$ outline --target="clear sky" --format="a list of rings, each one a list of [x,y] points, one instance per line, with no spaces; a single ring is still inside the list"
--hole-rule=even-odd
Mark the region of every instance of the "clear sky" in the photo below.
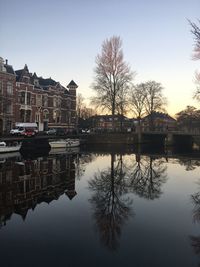
[[[40,76],[46,78],[50,77],[66,86],[72,78],[79,86],[78,91],[87,99],[94,93],[90,87],[94,76],[95,58],[101,50],[102,41],[114,35],[120,36],[123,41],[124,60],[130,64],[133,71],[137,72],[135,83],[145,82],[151,79],[161,83],[164,87],[164,93],[168,100],[168,112],[172,115],[189,105],[193,105],[199,108],[200,104],[193,101],[192,96],[195,89],[194,78],[194,73],[200,66],[200,62],[191,60],[194,41],[187,18],[196,23],[200,16],[200,0],[71,0],[0,0],[0,56],[8,60],[15,70],[23,68],[26,63],[30,72],[35,72]]]

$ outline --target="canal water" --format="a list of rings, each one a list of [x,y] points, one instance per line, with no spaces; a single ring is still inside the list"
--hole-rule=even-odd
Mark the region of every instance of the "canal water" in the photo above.
[[[22,155],[18,153],[7,155],[0,155],[0,260],[1,266],[119,266],[154,267],[159,266],[166,267],[196,267],[200,265],[200,154],[196,152],[180,152],[138,149],[136,151],[131,147],[124,149],[108,148],[85,149],[70,151],[52,151],[48,154],[42,155]]]

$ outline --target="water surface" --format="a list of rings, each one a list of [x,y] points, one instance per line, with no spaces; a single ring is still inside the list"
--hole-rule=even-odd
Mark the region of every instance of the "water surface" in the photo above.
[[[84,151],[72,154],[62,153],[38,157],[23,157],[19,154],[0,159],[0,256],[2,266],[137,266],[147,267],[164,266],[193,266],[197,267],[200,262],[200,156],[192,153],[188,154],[161,153],[161,152],[136,153],[129,149],[122,152],[111,149],[106,150]]]

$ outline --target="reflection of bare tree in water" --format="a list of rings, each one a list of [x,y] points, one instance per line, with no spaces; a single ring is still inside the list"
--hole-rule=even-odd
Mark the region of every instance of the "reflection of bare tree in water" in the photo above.
[[[114,250],[118,248],[119,244],[119,240],[121,232],[121,227],[131,214],[131,208],[132,200],[128,197],[125,198],[124,195],[127,191],[128,187],[127,188],[126,174],[123,169],[123,165],[122,156],[114,164],[114,153],[111,156],[111,167],[103,171],[100,171],[96,173],[93,179],[89,181],[89,189],[94,192],[90,201],[94,208],[94,216],[102,241],[109,249]]]
[[[192,197],[192,201],[194,205],[193,214],[193,218],[194,222],[200,222],[200,192],[194,194],[190,197]]]
[[[186,171],[190,171],[195,169],[197,169],[195,168],[200,166],[200,160],[196,159],[184,158],[180,159],[179,160],[179,164],[182,165],[186,167]]]
[[[137,159],[133,166],[129,169],[130,185],[131,190],[135,193],[136,193],[140,196],[148,199],[152,199],[159,198],[162,192],[161,189],[162,184],[166,181],[166,171],[167,167],[163,159],[154,159],[151,157],[145,157],[141,158],[137,156],[136,159]]]
[[[193,204],[194,204],[193,215],[193,221],[196,223],[200,223],[200,192],[198,192],[196,193],[191,196]],[[195,254],[200,254],[200,236],[190,236],[191,244],[194,250]],[[200,264],[198,265],[199,267],[200,265]]]
[[[86,166],[96,158],[96,155],[94,154],[77,154],[75,161],[76,169],[75,167],[76,171],[76,179],[78,180],[82,179],[81,178],[84,174]]]

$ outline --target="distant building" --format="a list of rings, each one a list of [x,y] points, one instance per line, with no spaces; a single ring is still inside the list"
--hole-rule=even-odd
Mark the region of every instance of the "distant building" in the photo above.
[[[134,123],[133,119],[130,119],[122,115],[114,115],[114,117],[111,115],[97,115],[90,117],[88,120],[88,125],[90,125],[91,126],[89,127],[95,131],[112,131],[110,130],[119,131],[126,131],[129,129],[134,128]],[[113,117],[114,119],[114,129],[113,126]]]
[[[36,73],[30,73],[26,64],[23,69],[14,71],[11,65],[4,64],[2,57],[0,60],[0,92],[3,97],[1,102],[9,103],[9,105],[4,104],[0,105],[6,107],[2,108],[1,106],[0,125],[0,132],[3,133],[7,132],[13,127],[16,122],[37,122],[40,131],[50,128],[62,128],[66,131],[73,131],[76,127],[76,90],[78,86],[76,84],[73,80],[65,87],[51,78],[38,77]]]
[[[151,113],[153,114],[148,115],[142,119],[142,130],[145,131],[152,131],[150,130],[157,131],[173,131],[177,129],[177,121],[166,113],[156,112]]]

